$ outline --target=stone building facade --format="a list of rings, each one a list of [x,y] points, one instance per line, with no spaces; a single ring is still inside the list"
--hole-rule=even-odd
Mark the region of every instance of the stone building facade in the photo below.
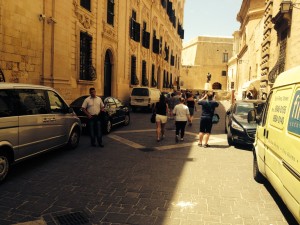
[[[184,43],[182,53],[182,59],[181,76],[180,78],[181,82],[181,86],[188,89],[196,89],[205,90],[205,84],[207,81],[207,77],[208,73],[211,74],[211,79],[209,82],[212,89],[227,90],[227,67],[228,59],[232,57],[233,45],[233,37],[218,37],[200,36],[186,43]]]
[[[51,86],[58,90],[69,103],[80,95],[88,94],[89,87],[95,87],[99,95],[112,95],[126,101],[132,87],[137,85],[158,88],[162,90],[170,90],[175,84],[179,73],[183,34],[183,12],[185,0],[106,0],[102,1],[90,0],[45,0],[41,1],[33,0],[20,0],[12,1],[0,0],[0,57],[1,81],[44,85]]]
[[[254,98],[266,98],[278,75],[282,72],[300,64],[300,56],[298,52],[300,48],[300,4],[287,0],[267,0],[263,1],[259,0],[243,0],[240,10],[237,16],[237,20],[241,23],[240,29],[234,33],[234,47],[234,53],[228,64],[228,87],[235,91],[236,99],[244,98],[247,91],[254,93]],[[288,8],[284,9],[285,5]]]

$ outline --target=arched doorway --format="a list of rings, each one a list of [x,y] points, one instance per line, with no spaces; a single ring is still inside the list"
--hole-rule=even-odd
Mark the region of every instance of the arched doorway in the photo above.
[[[111,96],[112,94],[111,90],[112,84],[112,70],[111,55],[112,55],[110,50],[107,50],[105,55],[104,68],[104,96]]]
[[[218,82],[215,82],[214,84],[213,82],[212,89],[217,90],[221,90],[222,89],[222,85]]]

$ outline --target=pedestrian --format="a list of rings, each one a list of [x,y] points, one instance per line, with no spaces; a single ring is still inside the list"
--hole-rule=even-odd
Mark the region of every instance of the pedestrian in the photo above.
[[[186,104],[188,107],[190,114],[190,119],[188,125],[191,126],[192,126],[193,117],[194,113],[195,110],[196,112],[196,106],[194,97],[192,93],[188,92],[187,95]]]
[[[170,98],[168,102],[169,116],[170,119],[173,119],[173,111],[175,104],[175,93],[171,93]]]
[[[185,100],[182,96],[179,100],[181,102],[174,107],[173,113],[175,116],[176,133],[175,134],[175,140],[178,144],[179,138],[179,131],[180,133],[180,140],[183,141],[184,139],[185,128],[188,120],[190,120],[190,115],[188,107],[184,104]]]
[[[167,122],[168,104],[167,104],[165,96],[162,94],[160,96],[159,102],[157,102],[155,106],[156,118],[156,126],[157,142],[164,139],[165,137],[165,125]]]
[[[101,98],[97,96],[96,97],[96,92],[95,88],[90,88],[89,90],[90,96],[85,99],[82,105],[82,110],[87,116],[89,120],[88,122],[89,128],[89,132],[91,140],[91,145],[95,147],[96,147],[96,137],[97,139],[98,145],[101,147],[105,147],[102,143],[102,134],[101,123],[100,114],[105,112],[102,112],[104,108],[104,104]]]
[[[211,133],[212,125],[212,116],[213,118],[215,108],[219,106],[219,103],[213,100],[213,93],[211,92],[209,92],[203,96],[198,102],[198,104],[202,106],[202,112],[200,120],[200,126],[199,139],[198,146],[202,146],[202,142],[204,141],[204,143],[203,147],[211,147],[208,145],[208,141]]]

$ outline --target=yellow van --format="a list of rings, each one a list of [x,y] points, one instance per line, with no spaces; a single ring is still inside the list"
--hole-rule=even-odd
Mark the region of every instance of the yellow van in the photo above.
[[[261,118],[258,119],[258,123],[253,151],[254,155],[253,166],[253,173],[255,181],[262,182],[265,178],[270,182],[298,222],[300,224],[300,66],[294,68],[284,72],[278,76],[270,93],[263,112]],[[248,118],[250,122],[254,118],[249,113]]]

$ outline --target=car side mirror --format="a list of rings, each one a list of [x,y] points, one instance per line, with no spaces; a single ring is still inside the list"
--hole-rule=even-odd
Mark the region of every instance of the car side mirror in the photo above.
[[[230,115],[230,111],[228,111],[227,110],[226,115]]]
[[[257,124],[257,118],[256,111],[253,109],[248,112],[247,119],[248,123],[256,122]]]

